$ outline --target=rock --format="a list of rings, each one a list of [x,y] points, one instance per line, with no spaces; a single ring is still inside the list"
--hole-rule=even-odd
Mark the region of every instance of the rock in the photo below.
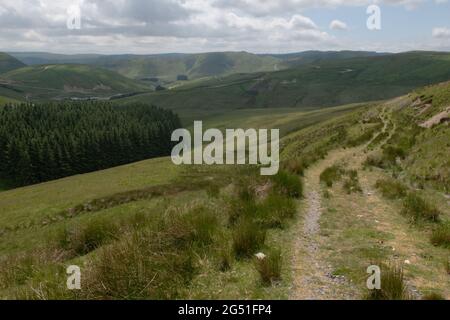
[[[267,256],[263,253],[262,252],[255,254],[255,257],[259,260],[264,260],[266,257]]]

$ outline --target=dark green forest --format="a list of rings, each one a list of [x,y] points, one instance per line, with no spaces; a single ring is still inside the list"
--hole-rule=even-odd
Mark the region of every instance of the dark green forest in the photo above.
[[[7,105],[0,109],[0,178],[15,186],[22,186],[46,181],[76,174],[90,172],[154,157],[169,155],[173,145],[170,139],[172,131],[182,126],[178,116],[170,111],[144,104],[136,104],[124,106],[118,106],[103,102],[85,102],[81,103],[66,102],[60,103]]]

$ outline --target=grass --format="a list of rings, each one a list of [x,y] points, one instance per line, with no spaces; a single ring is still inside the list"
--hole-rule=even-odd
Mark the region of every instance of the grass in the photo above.
[[[431,293],[430,293],[424,296],[423,296],[422,300],[429,300],[433,301],[446,300],[444,296],[442,294],[435,292]]]
[[[400,182],[397,181],[392,179],[381,179],[376,181],[375,187],[380,190],[383,196],[384,197],[391,200],[400,199],[401,199],[407,196],[408,188]]]
[[[119,226],[113,222],[108,220],[95,219],[90,221],[86,224],[82,225],[67,225],[62,229],[57,237],[56,242],[61,249],[72,252],[76,255],[84,255],[98,248],[112,240],[118,237]]]
[[[342,170],[339,166],[335,165],[332,166],[327,168],[320,174],[320,181],[330,188],[334,185],[333,184],[340,180],[342,176]]]
[[[191,86],[182,86],[169,91],[153,93],[127,99],[123,101],[144,100],[160,107],[178,110],[188,115],[190,111],[209,111],[225,113],[231,110],[242,109],[255,109],[281,107],[302,108],[335,106],[364,101],[373,101],[396,97],[406,93],[420,86],[448,80],[450,75],[448,71],[449,62],[446,54],[407,53],[393,56],[317,62],[315,65],[321,68],[313,68],[309,65],[304,65],[293,69],[276,72],[232,75],[198,82]],[[355,72],[341,73],[349,67]],[[412,65],[421,67],[411,69]]]
[[[281,170],[277,175],[273,176],[272,181],[273,181],[275,190],[279,193],[284,195],[288,197],[297,198],[297,199],[303,197],[303,185],[300,179],[297,175]]]
[[[248,258],[257,253],[257,249],[258,250],[263,247],[266,237],[266,230],[261,228],[258,224],[248,220],[241,220],[235,228],[233,234],[233,249],[235,254],[237,258]]]
[[[0,206],[2,210],[0,217],[0,229],[15,229],[21,226],[31,224],[40,224],[45,220],[49,220],[61,212],[75,207],[80,204],[86,204],[91,200],[105,197],[115,194],[139,189],[149,186],[160,186],[171,182],[183,173],[183,168],[174,166],[168,158],[159,158],[87,174],[70,177],[37,185],[6,191],[0,193]]]
[[[1,74],[1,78],[5,80],[14,82],[14,88],[21,90],[27,93],[28,97],[35,100],[68,97],[87,97],[96,96],[109,97],[118,94],[141,92],[149,92],[151,88],[137,81],[124,77],[117,73],[104,69],[91,66],[76,64],[49,65],[27,66]]]
[[[359,107],[349,114],[341,110],[335,112],[320,112],[306,115],[302,131],[290,133],[282,142],[282,169],[279,176],[268,178],[257,177],[247,167],[241,170],[221,169],[203,166],[184,168],[171,166],[170,159],[157,159],[86,175],[73,177],[44,184],[0,193],[0,219],[1,255],[7,260],[0,272],[7,276],[0,289],[0,297],[108,299],[140,299],[233,298],[258,299],[286,297],[290,284],[290,267],[283,268],[291,253],[291,241],[296,232],[290,228],[298,211],[298,187],[303,170],[327,155],[328,150],[340,146],[338,129],[344,126],[347,137],[357,138],[363,130],[359,121],[370,108]],[[378,229],[372,218],[377,218],[365,195],[357,193],[346,194],[344,189],[328,190],[333,196],[322,200],[324,209],[321,225],[325,251],[332,265],[355,283],[363,283],[364,269],[370,261],[385,261],[393,255],[390,241],[396,238],[390,232]],[[404,268],[416,278],[436,282],[440,280],[434,268],[439,259],[439,272],[444,273],[441,259],[445,248],[433,247],[425,234],[423,242],[418,228],[410,228],[421,249],[417,251],[418,262]],[[60,254],[39,254],[35,258],[30,252],[37,252],[50,234],[56,234],[66,226],[69,234],[79,233],[69,243],[81,243],[78,255],[74,257],[70,245],[57,248]],[[60,284],[65,285],[65,267],[67,263],[86,266],[86,278],[80,296],[73,296],[60,289]],[[252,258],[255,253],[263,251],[271,258],[272,248],[282,248],[280,259],[274,254],[274,262],[258,268]],[[120,228],[96,239],[90,236],[101,221],[110,221]],[[352,190],[356,181],[365,182],[360,175],[379,172],[375,170],[358,175],[345,170],[341,177],[351,181],[347,189]],[[288,112],[276,120],[287,125],[286,130],[295,127]],[[257,117],[259,126],[270,120],[262,112]],[[384,202],[383,210],[394,211],[396,203]],[[396,222],[407,224],[401,216],[392,215]],[[423,196],[427,205],[432,200]],[[241,115],[252,111],[242,109]],[[245,118],[235,123],[247,123]],[[267,286],[276,281],[276,286]],[[361,126],[353,131],[353,126]]]
[[[403,208],[401,214],[409,218],[411,222],[416,223],[421,221],[434,222],[438,222],[441,215],[440,211],[432,205],[425,201],[425,200],[415,193],[409,193],[404,200],[403,204]]]
[[[404,275],[403,267],[395,264],[381,264],[381,289],[379,290],[375,289],[370,291],[367,295],[366,299],[371,300],[410,300],[411,298],[409,293],[405,282]]]
[[[436,227],[433,231],[430,239],[432,244],[436,246],[442,246],[440,247],[450,248],[450,222],[445,222]]]
[[[362,193],[363,191],[360,185],[358,177],[358,172],[355,170],[349,170],[351,171],[346,171],[347,177],[344,182],[343,187],[347,194],[358,193]]]
[[[270,285],[277,281],[281,280],[282,266],[282,257],[281,250],[277,249],[273,249],[263,258],[255,258],[255,265],[258,272],[260,276],[262,282],[264,286]]]

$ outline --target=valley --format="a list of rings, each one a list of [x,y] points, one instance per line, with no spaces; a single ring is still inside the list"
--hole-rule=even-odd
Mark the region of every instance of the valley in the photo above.
[[[60,162],[61,176],[42,180],[24,181],[23,187],[12,186],[5,178],[0,184],[0,298],[9,299],[304,299],[308,300],[375,299],[381,300],[450,299],[450,214],[449,197],[450,181],[448,109],[450,102],[450,57],[448,53],[414,52],[399,54],[380,54],[357,52],[323,53],[311,52],[289,55],[257,55],[235,53],[141,57],[88,55],[74,56],[34,54],[16,56],[0,74],[0,102],[5,121],[0,129],[4,150],[19,146],[16,161],[11,152],[1,153],[16,178],[25,174],[25,168],[48,167],[50,157]],[[169,156],[169,144],[151,154],[143,154],[142,146],[162,147],[168,132],[181,125],[193,131],[193,121],[203,120],[203,129],[280,129],[280,170],[276,176],[260,176],[260,166],[174,165]],[[366,289],[367,266],[380,265],[387,286],[375,292]],[[83,273],[82,290],[66,290],[66,267],[77,264]],[[20,150],[34,154],[40,145],[51,145],[55,152],[35,163]],[[158,77],[159,90],[142,77]],[[33,102],[37,106],[14,106],[21,101]],[[3,143],[12,136],[21,143]],[[102,102],[77,101],[94,97]],[[179,75],[188,75],[188,80],[176,80]]]

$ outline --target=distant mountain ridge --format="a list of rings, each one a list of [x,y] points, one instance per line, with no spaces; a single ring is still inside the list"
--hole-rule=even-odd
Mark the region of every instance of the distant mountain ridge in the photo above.
[[[25,66],[25,64],[10,55],[3,53],[0,52],[0,74],[3,73]]]
[[[67,55],[47,53],[10,53],[15,57],[27,65],[48,64],[60,64],[75,63],[93,65],[111,70],[133,79],[154,78],[160,78],[165,81],[175,81],[180,74],[192,79],[219,76],[225,76],[236,73],[250,73],[276,71],[320,60],[330,60],[381,55],[375,52],[347,51],[331,51],[327,52],[315,51],[307,51],[290,54],[254,54],[246,52],[216,52],[192,54],[181,54],[177,53],[169,54],[137,55],[130,54],[116,55],[83,54]]]
[[[384,100],[405,94],[419,87],[450,80],[450,53],[430,52],[411,52],[399,54],[343,59],[323,60],[276,72],[270,72],[250,74],[237,74],[226,77],[197,82],[166,91],[147,94],[126,99],[133,101],[137,100],[150,102],[161,107],[177,110],[178,114],[188,114],[194,112],[226,112],[230,110],[256,108],[320,108],[367,101]]]

